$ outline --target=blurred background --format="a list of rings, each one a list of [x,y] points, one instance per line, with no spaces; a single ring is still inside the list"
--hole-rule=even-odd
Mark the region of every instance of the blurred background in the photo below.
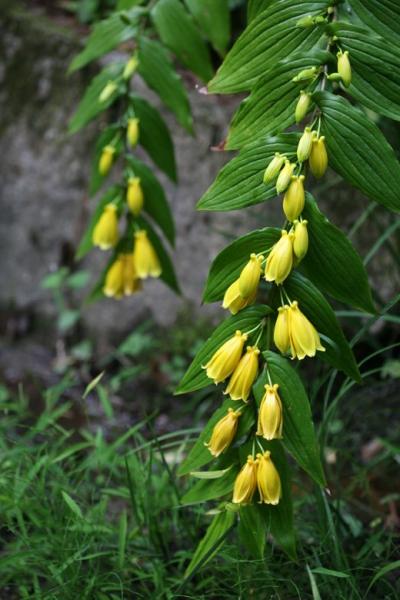
[[[147,445],[146,439],[161,440],[165,454],[157,454],[161,473],[168,465],[167,492],[164,479],[157,480],[161,507],[148,507],[143,499],[137,499],[137,527],[176,503],[176,482],[169,479],[178,458],[219,400],[212,388],[185,397],[173,397],[173,390],[200,345],[222,314],[220,307],[201,305],[202,290],[211,260],[231,239],[252,229],[281,223],[281,208],[275,200],[237,213],[196,213],[195,205],[230,156],[215,149],[224,139],[231,116],[242,98],[206,96],[191,73],[181,71],[190,97],[196,132],[195,139],[180,128],[154,95],[138,80],[139,91],[157,106],[171,128],[175,145],[179,180],[176,186],[157,173],[165,186],[177,226],[176,247],[172,257],[183,292],[178,297],[158,281],[151,282],[144,293],[118,302],[109,299],[87,305],[85,299],[103,265],[102,253],[94,251],[78,264],[73,257],[92,210],[87,194],[91,155],[102,125],[101,118],[74,136],[67,135],[68,122],[97,66],[67,76],[68,66],[83,44],[91,23],[112,11],[114,0],[0,0],[0,260],[2,279],[0,290],[0,400],[5,415],[3,451],[10,454],[0,476],[7,490],[20,457],[18,448],[31,457],[25,467],[31,469],[43,455],[43,441],[55,460],[66,450],[54,442],[54,423],[60,422],[62,442],[81,453],[84,443],[96,453],[82,462],[90,476],[80,492],[83,505],[94,512],[87,521],[101,526],[106,511],[103,500],[104,488],[123,489],[110,511],[119,514],[115,531],[109,523],[110,546],[121,553],[120,538],[125,523],[119,515],[129,496],[123,457],[116,458],[115,470],[107,471],[116,453]],[[346,573],[346,553],[358,558],[369,575],[375,563],[390,564],[399,559],[395,544],[399,525],[399,423],[395,418],[400,388],[399,329],[400,318],[397,300],[400,279],[399,218],[368,201],[331,172],[315,192],[327,217],[347,232],[366,263],[377,306],[386,313],[379,321],[335,304],[348,339],[363,333],[354,349],[366,375],[363,386],[348,389],[337,376],[326,387],[326,373],[321,366],[307,366],[304,374],[313,376],[313,409],[326,450],[327,470],[340,515],[333,558],[327,545],[325,567]],[[43,574],[43,562],[61,542],[54,529],[54,540],[46,551],[38,531],[28,534],[28,529],[46,517],[37,511],[24,526],[30,542],[21,541],[25,494],[39,499],[45,488],[30,488],[40,470],[24,473],[25,488],[3,502],[8,510],[2,549],[15,551],[13,564],[0,561],[1,598],[31,598],[36,584],[39,598],[70,598],[103,566],[99,565],[79,576],[66,567],[71,587],[56,587],[65,575]],[[150,574],[139,584],[129,571],[141,591],[137,597],[171,597],[182,566],[208,520],[196,509],[197,526],[173,521],[173,528],[186,528],[179,545],[177,531],[163,531],[164,543],[154,531],[146,543]],[[288,561],[274,557],[285,576],[275,581],[268,569],[258,589],[251,591],[251,576],[243,578],[244,597],[272,597],[276,588],[286,598],[314,598],[305,567],[296,572]],[[298,509],[303,528],[299,535],[310,563],[322,569],[312,549],[322,538],[314,529],[313,493],[300,475],[296,484],[299,492]],[[76,483],[85,479],[75,465],[68,480],[59,484],[73,504],[58,499],[48,510],[64,511],[68,519],[82,511],[72,498]],[[225,597],[224,583],[213,578],[209,594],[196,582],[187,597]],[[245,25],[245,2],[232,2],[232,36],[238,35]],[[400,154],[400,125],[381,118],[378,123],[396,150]],[[388,580],[372,598],[395,597],[396,572],[392,570]],[[116,591],[92,587],[84,598],[110,597]],[[149,455],[133,468],[145,484]],[[301,596],[288,583],[297,577],[308,588]],[[74,531],[91,544],[100,530]],[[338,574],[333,578],[343,598],[367,596],[350,596]],[[320,590],[330,596],[330,577],[320,575]],[[234,544],[226,555],[222,570],[236,557]],[[36,580],[26,573],[39,554]],[[105,371],[96,388],[88,389],[91,380]],[[361,575],[354,588],[368,589]],[[53,597],[42,582],[55,584]],[[17,591],[13,582],[18,574],[23,582]],[[320,512],[331,526],[323,505]],[[53,481],[62,475],[54,470]]]

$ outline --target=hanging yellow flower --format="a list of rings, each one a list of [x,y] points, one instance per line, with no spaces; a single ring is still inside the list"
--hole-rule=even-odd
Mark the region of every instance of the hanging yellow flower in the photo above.
[[[296,123],[300,123],[306,115],[310,107],[311,103],[311,94],[303,90],[300,92],[300,96],[295,109],[295,117]]]
[[[109,172],[111,168],[113,163],[116,150],[114,146],[110,145],[106,145],[103,149],[100,156],[98,167],[99,172],[101,176],[105,177]]]
[[[138,278],[143,279],[150,277],[159,277],[162,271],[158,257],[149,239],[145,230],[140,230],[135,233],[135,240],[133,256],[134,265]]]
[[[267,440],[279,439],[282,438],[283,417],[282,404],[278,392],[279,384],[275,384],[273,385],[265,385],[265,392],[260,404],[258,416],[257,434]]]
[[[276,284],[281,284],[288,276],[292,270],[293,262],[293,233],[288,234],[286,230],[282,230],[280,239],[273,247],[267,259],[265,270],[265,280],[270,282],[275,281]]]
[[[239,286],[239,279],[237,279],[228,287],[225,293],[222,305],[223,308],[228,310],[234,315],[244,308],[250,305],[255,301],[257,290],[255,290],[254,294],[246,299],[241,296]]]
[[[306,127],[299,141],[297,149],[297,157],[299,162],[301,163],[308,159],[310,155],[312,146],[313,136],[312,131],[310,127]]]
[[[257,486],[257,473],[258,461],[250,455],[248,455],[246,464],[242,468],[236,478],[234,486],[232,502],[239,504],[247,504],[251,503],[254,494]]]
[[[135,216],[139,215],[143,207],[144,201],[144,195],[142,187],[140,178],[136,177],[131,177],[128,181],[126,199],[130,210]]]
[[[291,180],[292,175],[296,165],[288,160],[285,160],[285,164],[283,168],[280,172],[276,184],[276,190],[278,194],[284,192],[288,186]]]
[[[128,144],[133,148],[136,146],[139,140],[139,119],[137,118],[130,118],[128,121],[127,129],[127,133],[126,135]]]
[[[290,184],[285,194],[283,202],[283,208],[286,218],[291,222],[298,218],[304,208],[305,200],[304,183],[304,174],[299,176],[293,176]]]
[[[247,339],[247,335],[242,333],[240,330],[237,330],[234,336],[226,341],[214,354],[204,367],[206,370],[207,376],[217,384],[223,381],[232,374],[239,362],[243,351],[244,344]]]
[[[123,289],[124,295],[128,296],[133,294],[138,291],[142,288],[141,282],[137,276],[134,265],[133,257],[132,253],[127,253],[122,255],[123,261]]]
[[[103,292],[105,296],[110,297],[115,297],[117,300],[123,296],[124,268],[124,260],[122,255],[119,255],[111,265],[106,274],[105,281],[103,288]]]
[[[342,79],[345,87],[349,87],[351,83],[352,77],[352,73],[350,61],[349,56],[349,52],[347,51],[344,52],[340,51],[337,54],[337,60],[338,72]]]
[[[99,103],[103,103],[110,99],[111,97],[117,89],[117,85],[115,81],[109,81],[103,89],[100,94],[98,98]]]
[[[103,250],[107,250],[115,246],[119,239],[117,207],[114,203],[108,203],[105,207],[93,230],[92,239],[94,245],[97,246]]]
[[[293,358],[303,359],[307,356],[310,357],[314,357],[317,351],[325,351],[325,348],[321,344],[320,338],[316,329],[299,308],[297,300],[290,304],[288,315],[289,332],[290,346],[290,350]]]
[[[309,159],[309,163],[310,169],[315,178],[322,178],[326,171],[328,164],[328,157],[325,145],[325,136],[318,137],[314,137],[311,152]]]
[[[278,315],[274,329],[274,342],[277,347],[280,351],[283,354],[287,353],[290,349],[289,324],[289,305],[285,305],[278,308]]]
[[[308,223],[306,219],[301,221],[294,221],[294,233],[293,248],[295,256],[300,260],[304,258],[308,250],[308,244],[309,242],[307,226]]]
[[[127,62],[125,65],[122,76],[124,80],[129,80],[132,76],[136,71],[139,65],[139,61],[137,56],[135,53]]]
[[[272,159],[268,165],[264,173],[263,180],[264,184],[267,184],[274,180],[278,175],[284,164],[286,160],[286,157],[277,152]]]
[[[244,355],[236,367],[231,377],[228,385],[224,393],[229,394],[232,400],[242,400],[246,402],[250,394],[252,386],[258,374],[258,358],[260,351],[256,346],[248,346]]]
[[[262,255],[258,256],[254,253],[252,253],[248,262],[241,272],[239,279],[239,292],[243,299],[247,299],[254,296],[257,292],[258,287],[261,274],[261,264],[265,258]]]
[[[279,474],[271,459],[270,452],[268,451],[257,455],[258,462],[257,475],[257,485],[260,497],[260,503],[275,505],[278,505],[281,495],[281,482]]]
[[[239,411],[235,411],[231,408],[229,408],[227,414],[218,421],[214,427],[211,436],[210,441],[205,445],[213,456],[217,457],[229,447],[232,442],[237,430],[238,422],[241,412]]]

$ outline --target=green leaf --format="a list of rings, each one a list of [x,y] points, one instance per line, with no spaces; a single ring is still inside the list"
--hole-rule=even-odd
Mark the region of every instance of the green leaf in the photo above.
[[[220,54],[224,54],[230,38],[230,17],[228,0],[185,0],[185,3],[199,25],[203,33],[210,41],[214,47]]]
[[[229,408],[238,409],[237,401],[234,401],[229,398],[225,398],[221,406],[216,410],[203,429],[197,440],[188,455],[180,466],[178,472],[179,475],[185,475],[211,462],[214,458],[208,449],[204,444],[210,440],[212,431],[215,425],[227,412]],[[235,440],[241,439],[248,431],[255,421],[254,410],[250,405],[246,405],[243,409],[238,422],[238,429],[231,447],[235,445]]]
[[[171,180],[175,181],[177,180],[175,159],[173,143],[167,126],[159,113],[154,107],[141,97],[136,95],[131,95],[130,99],[136,115],[140,121],[140,136],[139,143],[143,146],[157,166],[169,176]]]
[[[376,125],[371,122],[361,111],[351,105],[342,97],[325,92],[319,92],[313,95],[315,101],[322,111],[322,132],[326,137],[326,142],[331,166],[345,179],[369,197],[389,209],[395,211],[400,211],[400,165],[396,158],[394,151]]]
[[[221,252],[217,256],[212,263],[203,295],[203,302],[215,302],[222,299],[226,290],[238,277],[241,271],[246,264],[252,252],[257,253],[263,252],[272,247],[279,239],[281,235],[281,230],[274,228],[265,228],[260,230],[254,231],[239,238],[229,245]]]
[[[279,394],[282,402],[283,412],[283,435],[282,442],[286,448],[303,469],[311,476],[318,485],[324,486],[326,483],[320,456],[320,452],[313,424],[309,401],[304,387],[300,378],[287,359],[271,351],[263,352],[272,382],[279,384]],[[270,382],[266,368],[258,379],[252,390],[259,406],[265,393],[264,386]]]
[[[275,182],[265,185],[263,181],[264,171],[276,152],[280,152],[286,154],[291,153],[295,154],[300,134],[294,133],[285,133],[275,137],[267,137],[257,141],[243,149],[240,153],[221,169],[216,179],[200,200],[197,206],[198,210],[221,211],[231,211],[254,205],[270,199],[276,197]]]
[[[317,567],[312,569],[312,573],[322,575],[334,577],[339,578],[349,578],[351,574],[343,572],[325,568],[323,567]]]
[[[347,341],[344,336],[336,317],[330,305],[319,290],[307,279],[297,272],[293,272],[285,282],[284,287],[292,301],[297,299],[301,310],[316,328],[318,332],[324,336],[322,340],[322,345],[326,348],[326,352],[318,352],[318,357],[327,362],[336,368],[343,371],[350,377],[359,382],[361,381],[359,371],[352,351]]]
[[[307,15],[316,15],[327,8],[330,4],[327,0],[295,2],[291,0],[273,0],[266,9],[257,15],[250,23],[235,43],[215,76],[208,85],[210,93],[231,93],[250,90],[258,78],[281,59],[288,58],[292,53],[310,50],[317,45],[322,36],[322,28],[296,28],[295,26],[300,17]]]
[[[160,228],[172,245],[174,244],[175,234],[175,230],[174,223],[170,207],[167,201],[165,193],[163,188],[151,169],[133,155],[126,155],[127,162],[133,170],[134,174],[140,178],[145,200],[143,209],[153,220]]]
[[[105,372],[106,371],[101,371],[96,377],[92,379],[86,387],[84,392],[81,399],[85,399],[89,394],[99,383],[103,377]]]
[[[373,35],[370,31],[344,23],[337,23],[334,27],[334,33],[338,36],[341,49],[349,51],[352,70],[352,81],[349,92],[355,99],[377,113],[395,120],[400,120],[400,52],[397,45],[392,45],[387,41]]]
[[[121,192],[118,186],[114,186],[109,189],[99,201],[82,238],[76,253],[76,260],[80,259],[87,254],[87,253],[93,246],[92,238],[94,229],[104,209],[105,205],[115,200],[115,199],[122,200]]]
[[[320,211],[314,199],[310,194],[306,194],[306,202],[302,217],[308,221],[309,246],[307,254],[300,264],[300,268],[305,274],[316,286],[340,301],[370,313],[375,312],[365,268],[359,256],[351,243],[343,232],[331,223]]]
[[[189,578],[193,572],[206,564],[220,549],[227,535],[234,525],[235,521],[235,513],[225,510],[216,515],[209,526],[205,535],[198,545],[188,566],[185,573],[185,579]]]
[[[257,559],[262,559],[264,554],[267,530],[269,527],[269,521],[270,513],[263,510],[263,507],[257,504],[247,506],[241,505],[239,512],[239,538],[256,560]]]
[[[190,132],[193,132],[193,123],[187,94],[181,79],[173,67],[166,51],[160,43],[145,37],[141,37],[139,41],[139,72],[149,87],[155,91],[163,101],[174,113],[180,124]]]
[[[196,482],[181,499],[181,504],[186,505],[195,504],[219,498],[232,492],[235,480],[238,473],[238,468],[236,467],[226,472],[223,476],[217,479],[203,479]]]
[[[350,6],[361,20],[374,31],[393,44],[398,45],[400,33],[400,4],[395,0],[379,0],[379,3],[375,0],[349,0]]]
[[[280,133],[295,122],[295,108],[300,95],[301,84],[292,81],[293,77],[301,70],[324,64],[331,58],[333,54],[317,49],[307,54],[295,55],[276,64],[261,77],[257,81],[252,90],[251,95],[242,102],[231,123],[225,148],[229,150],[239,148],[256,140],[263,135],[272,135]],[[313,83],[307,90],[311,92],[317,83]]]
[[[204,479],[208,480],[217,479],[221,477],[227,473],[232,467],[232,465],[224,469],[215,470],[211,471],[191,471],[190,474],[193,477],[200,479]]]
[[[187,12],[179,0],[159,0],[154,7],[151,12],[152,19],[162,42],[172,50],[179,60],[201,78],[205,81],[209,80],[213,73],[209,52],[206,44],[194,23],[193,19]]]
[[[274,0],[248,0],[247,5],[247,21],[248,23],[255,18],[258,14],[266,9]]]
[[[144,11],[141,9],[135,9],[129,16],[131,23],[127,24],[127,22],[121,18],[121,13],[115,13],[108,18],[101,21],[95,24],[87,41],[84,48],[73,60],[69,68],[69,72],[76,71],[94,60],[109,52],[120,44],[134,37],[137,33],[137,24],[140,16]]]
[[[219,325],[197,354],[181,381],[175,393],[181,394],[197,390],[209,385],[213,382],[207,376],[205,370],[202,368],[208,361],[219,347],[233,335],[237,329],[245,332],[251,329],[260,323],[270,310],[268,306],[257,305],[242,310],[236,315],[229,317]]]
[[[61,494],[63,499],[69,508],[79,519],[83,519],[83,515],[81,510],[79,506],[78,505],[67,492],[61,490]]]
[[[99,97],[107,83],[111,80],[115,80],[121,75],[124,64],[120,62],[113,63],[104,68],[97,76],[93,78],[69,123],[69,133],[75,133],[83,127],[100,113],[110,106],[122,91],[119,86],[106,102],[99,102]]]

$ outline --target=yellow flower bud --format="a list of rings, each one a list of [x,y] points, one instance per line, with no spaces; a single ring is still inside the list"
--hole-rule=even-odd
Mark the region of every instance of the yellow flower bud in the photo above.
[[[296,22],[296,27],[302,28],[306,28],[311,27],[314,25],[314,17],[310,15],[308,15],[303,17]]]
[[[225,309],[227,309],[234,315],[244,308],[252,304],[255,300],[257,292],[257,288],[254,293],[254,294],[246,299],[241,296],[239,288],[239,279],[237,279],[228,287],[225,293],[222,306]]]
[[[234,485],[232,503],[245,504],[251,503],[254,494],[257,486],[257,473],[258,461],[254,459],[251,455],[249,455],[246,463],[242,468],[236,478]]]
[[[263,180],[264,184],[267,184],[277,177],[282,167],[285,162],[286,158],[285,156],[279,153],[275,153],[275,155],[268,165],[264,173]]]
[[[325,174],[328,164],[328,157],[324,141],[326,137],[322,136],[313,140],[311,152],[309,159],[309,163],[310,169],[315,178],[321,178]]]
[[[309,110],[311,103],[311,94],[304,91],[300,91],[300,97],[297,103],[295,111],[295,117],[296,123],[301,122],[304,118]]]
[[[117,85],[115,81],[109,81],[103,89],[98,98],[99,103],[103,103],[110,99],[110,98],[114,93],[117,89]]]
[[[339,51],[337,54],[338,63],[337,61],[338,71],[342,79],[345,86],[348,87],[350,86],[352,78],[352,73],[350,61],[349,56],[349,51],[344,51],[346,52]]]
[[[261,274],[261,264],[264,258],[262,255],[258,256],[254,253],[252,253],[248,262],[241,272],[239,279],[239,292],[242,298],[246,299],[255,295],[257,291]]]
[[[257,455],[258,462],[257,475],[257,485],[260,497],[260,503],[275,505],[278,505],[281,495],[281,482],[279,474],[272,461],[270,456],[270,452],[267,451],[262,454]]]
[[[306,127],[299,141],[297,149],[297,157],[299,162],[301,163],[308,159],[310,155],[312,146],[313,138],[313,133],[310,127]]]
[[[286,231],[282,229],[280,240],[273,246],[266,263],[265,274],[265,280],[270,282],[275,281],[276,284],[280,284],[287,278],[291,271],[293,264],[293,234]]]
[[[216,351],[212,357],[203,368],[206,369],[207,376],[217,384],[223,381],[233,373],[239,362],[242,354],[244,344],[247,339],[247,335],[242,333],[239,329],[232,338],[229,339]]]
[[[299,82],[314,79],[317,73],[318,69],[315,65],[313,67],[300,71],[296,76],[292,78],[293,83],[294,82]]]
[[[308,244],[309,242],[307,226],[308,223],[306,219],[301,221],[294,221],[294,233],[293,248],[295,256],[300,260],[305,256],[308,250]]]
[[[122,76],[124,80],[129,80],[132,76],[136,71],[139,65],[139,61],[137,55],[133,55],[127,62],[125,65]]]
[[[283,417],[282,412],[282,404],[278,392],[279,384],[275,384],[273,385],[265,385],[265,393],[261,401],[258,416],[257,434],[268,440],[278,439],[282,438]]]
[[[136,177],[133,177],[128,179],[127,193],[126,197],[128,206],[130,210],[135,216],[139,215],[142,209],[144,201],[144,196],[140,178]]]
[[[131,118],[128,120],[127,131],[127,141],[129,145],[133,148],[137,145],[139,138],[139,119],[137,118]]]
[[[342,79],[341,75],[337,72],[333,72],[327,76],[327,78],[329,81],[340,82],[342,81]]]
[[[305,199],[304,184],[303,185],[304,178],[304,174],[299,176],[293,176],[290,184],[285,194],[283,202],[283,209],[287,219],[292,222],[299,217],[304,208]]]
[[[119,255],[116,259],[111,265],[107,272],[103,289],[103,293],[108,297],[114,297],[117,299],[121,298],[123,295],[124,262],[123,256]]]
[[[129,296],[142,289],[142,285],[140,281],[137,276],[134,265],[133,254],[129,252],[129,254],[122,254],[123,264],[123,291],[124,295]]]
[[[289,305],[285,305],[278,308],[278,316],[275,324],[274,331],[274,342],[275,344],[282,354],[284,354],[288,352],[290,348],[289,325]]]
[[[300,310],[298,306],[298,302],[294,301],[290,305],[288,313],[289,334],[290,342],[290,348],[293,359],[297,357],[300,361],[306,357],[304,356],[314,357],[317,351],[325,351],[325,348],[321,344],[319,335],[315,328],[307,318]]]
[[[98,169],[101,176],[105,177],[109,172],[112,166],[114,160],[114,156],[116,151],[115,147],[111,145],[106,145],[103,149],[99,159]]]
[[[236,367],[231,377],[228,385],[224,393],[229,394],[232,400],[242,400],[246,402],[250,394],[252,386],[258,374],[258,358],[260,351],[257,347],[248,346],[244,355]]]
[[[276,190],[278,194],[284,192],[290,183],[293,172],[296,165],[285,159],[285,164],[283,168],[279,174],[276,185]]]
[[[115,246],[119,239],[118,226],[118,221],[117,208],[115,204],[111,203],[106,205],[102,213],[93,230],[92,239],[94,245],[97,246],[103,250],[107,250]]]
[[[147,232],[144,230],[140,230],[135,233],[135,240],[133,258],[134,265],[138,278],[143,279],[150,277],[160,277],[162,270],[158,257],[150,241],[147,236]]]
[[[227,414],[217,422],[213,429],[211,437],[209,442],[205,444],[205,445],[213,456],[217,457],[229,447],[232,442],[237,430],[238,424],[238,419],[241,413],[240,411],[235,411],[230,407]]]

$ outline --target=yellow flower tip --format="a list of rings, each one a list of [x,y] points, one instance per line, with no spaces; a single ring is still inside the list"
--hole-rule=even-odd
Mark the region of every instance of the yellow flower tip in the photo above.
[[[254,346],[247,346],[245,353],[240,360],[232,374],[228,385],[224,393],[225,394],[229,394],[232,400],[242,400],[246,403],[249,396],[254,382],[257,376],[259,367],[258,358],[260,351],[258,347]]]
[[[211,436],[210,441],[205,445],[214,457],[218,457],[226,449],[230,446],[236,433],[238,425],[238,420],[241,413],[240,411],[235,411],[231,408],[229,408],[227,414],[218,421],[214,427]]]
[[[243,334],[240,330],[237,330],[234,336],[230,338],[218,349],[207,363],[202,367],[206,369],[207,376],[215,382],[216,384],[222,382],[234,372],[240,361],[244,345],[247,339],[247,334]]]
[[[253,456],[249,455],[245,464],[241,469],[235,480],[233,492],[232,502],[238,504],[247,504],[251,503],[253,497],[257,486],[257,478],[258,460],[253,458]]]
[[[257,293],[257,287],[254,292],[254,293],[247,298],[243,298],[240,293],[239,284],[239,279],[237,279],[228,287],[225,293],[222,305],[223,308],[228,310],[234,315],[244,308],[254,303]]]
[[[276,190],[278,194],[284,192],[288,186],[291,180],[292,175],[296,165],[288,160],[285,160],[284,166],[280,172],[276,184]]]
[[[291,222],[298,218],[304,208],[305,200],[305,194],[303,181],[305,176],[301,175],[299,176],[293,176],[290,184],[285,194],[283,202],[283,208],[286,218]]]
[[[117,244],[119,237],[117,208],[115,204],[110,203],[105,206],[101,215],[94,228],[92,236],[93,244],[103,250],[107,250],[113,247]]]
[[[325,351],[325,348],[322,346],[318,332],[309,320],[301,311],[296,300],[290,304],[288,315],[290,350],[293,358],[303,359],[307,356],[310,357],[314,357],[317,351]]]
[[[103,292],[105,296],[110,297],[121,298],[123,295],[123,260],[122,255],[119,255],[111,265],[106,274],[105,281],[103,288]]]
[[[257,477],[257,485],[260,497],[260,503],[275,505],[278,505],[281,495],[281,482],[279,474],[275,466],[272,461],[270,452],[266,451],[263,455],[258,455],[258,465],[256,479]]]
[[[295,109],[295,118],[297,124],[302,121],[308,112],[311,104],[311,94],[302,90],[300,92],[300,96]]]
[[[278,316],[275,324],[274,331],[274,342],[276,346],[282,354],[286,354],[290,349],[289,326],[289,308],[288,304],[278,308]]]
[[[239,293],[242,298],[246,300],[250,297],[254,296],[257,292],[258,287],[261,274],[261,265],[263,258],[263,256],[258,257],[255,253],[252,253],[248,262],[241,272],[239,279]]]
[[[261,401],[258,415],[257,434],[268,440],[278,439],[282,438],[283,416],[282,404],[278,392],[279,384],[269,385],[268,384],[264,386],[265,392]]]
[[[141,182],[140,178],[136,177],[132,177],[128,179],[127,191],[126,198],[128,206],[130,210],[135,216],[139,215],[143,207],[144,201],[144,195],[143,190],[141,186]]]
[[[136,146],[139,140],[140,129],[139,128],[139,119],[137,118],[131,118],[128,121],[126,137],[127,135],[127,141],[129,145],[133,148]]]
[[[321,137],[314,139],[309,159],[309,163],[310,169],[313,175],[318,179],[322,177],[325,173],[328,166],[328,157],[325,144],[325,137],[321,135]]]
[[[299,141],[297,149],[297,157],[299,162],[301,163],[308,159],[310,155],[312,146],[313,137],[313,133],[310,127],[306,127]]]
[[[268,184],[276,178],[281,170],[286,160],[286,157],[277,152],[272,159],[268,165],[264,173],[263,180],[264,184]]]
[[[289,233],[285,230],[282,230],[280,240],[274,244],[266,262],[265,272],[264,276],[266,281],[270,282],[275,281],[276,284],[280,284],[287,278],[291,271],[293,264],[293,234]]]
[[[135,270],[139,279],[146,279],[149,277],[158,277],[161,275],[162,269],[157,255],[152,244],[148,238],[146,230],[140,230],[135,233],[135,242],[134,246],[133,259]]]
[[[293,248],[295,256],[300,260],[302,260],[306,254],[308,250],[309,239],[308,234],[307,225],[308,223],[306,219],[301,221],[295,221],[294,226],[294,231]]]
[[[102,150],[99,161],[98,168],[100,174],[104,177],[108,174],[111,168],[113,163],[116,150],[115,146],[110,145],[106,145]]]
[[[342,80],[345,87],[349,87],[351,83],[352,77],[352,73],[350,61],[349,56],[349,52],[347,51],[344,52],[340,51],[337,54],[337,59],[338,72]]]

